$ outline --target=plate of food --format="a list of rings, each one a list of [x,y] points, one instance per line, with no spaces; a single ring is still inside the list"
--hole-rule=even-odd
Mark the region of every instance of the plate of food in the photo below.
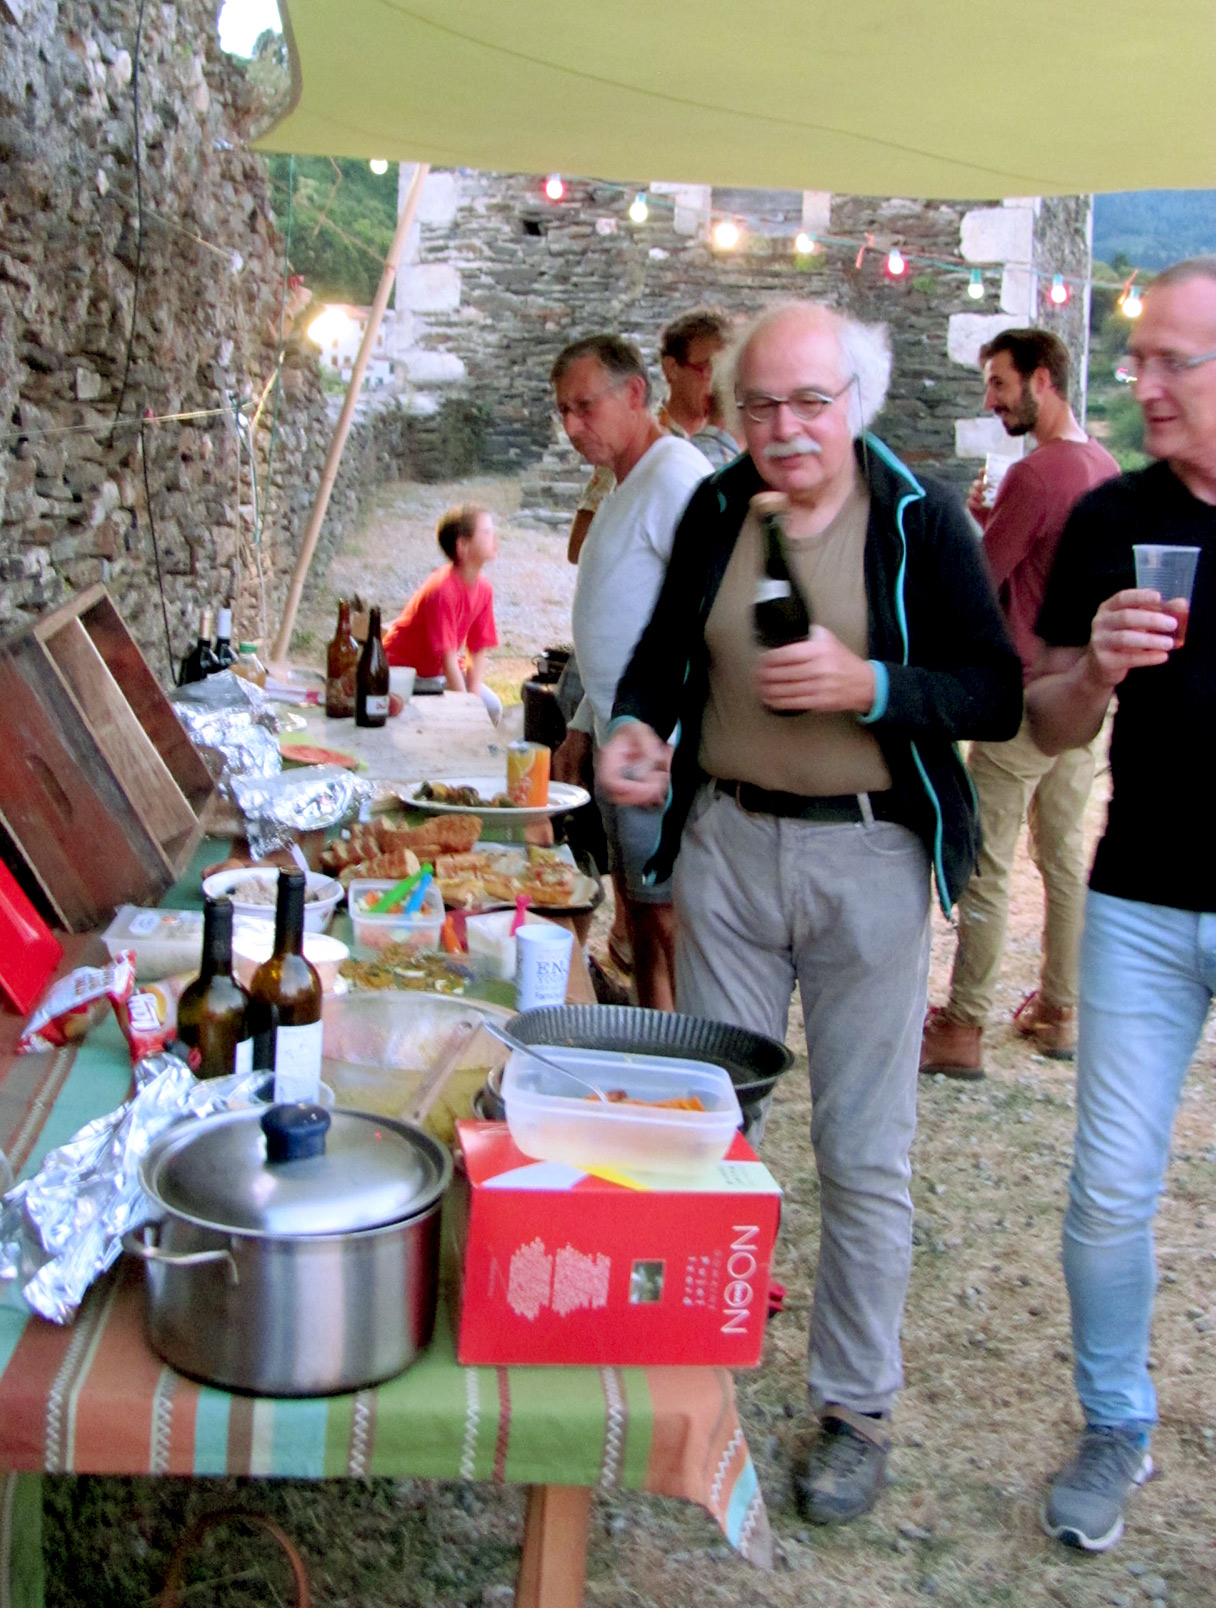
[[[526,896],[533,908],[555,914],[594,910],[603,899],[603,888],[598,878],[579,868],[568,846],[549,847],[485,844],[467,852],[437,856],[434,862],[436,882],[448,910],[456,909],[472,914],[513,907],[519,895]]]
[[[427,779],[404,784],[397,792],[401,800],[412,808],[433,813],[471,813],[485,818],[514,823],[528,823],[577,809],[590,802],[590,794],[580,786],[552,781],[548,785],[548,802],[544,804],[515,805],[506,791],[505,775],[456,778]]]

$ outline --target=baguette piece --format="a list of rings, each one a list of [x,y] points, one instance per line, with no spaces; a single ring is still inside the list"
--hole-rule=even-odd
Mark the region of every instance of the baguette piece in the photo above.
[[[362,862],[347,866],[339,872],[338,880],[344,888],[348,888],[353,880],[388,879],[400,879],[412,875],[419,869],[420,863],[418,856],[409,848],[401,847]]]

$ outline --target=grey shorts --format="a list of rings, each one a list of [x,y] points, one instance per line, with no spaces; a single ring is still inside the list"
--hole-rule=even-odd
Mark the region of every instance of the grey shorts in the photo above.
[[[672,901],[671,879],[649,886],[643,880],[643,869],[657,849],[663,815],[662,807],[648,808],[616,805],[604,793],[596,783],[595,800],[602,819],[608,846],[610,870],[616,875],[623,877],[630,901],[642,904],[669,905]]]

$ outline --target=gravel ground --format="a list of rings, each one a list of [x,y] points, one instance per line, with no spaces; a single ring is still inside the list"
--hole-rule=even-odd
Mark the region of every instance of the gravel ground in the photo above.
[[[1210,1025],[1182,1101],[1156,1234],[1161,1279],[1152,1346],[1162,1420],[1153,1445],[1159,1474],[1133,1501],[1124,1542],[1102,1558],[1071,1554],[1043,1537],[1036,1519],[1045,1474],[1068,1458],[1080,1420],[1071,1389],[1067,1303],[1057,1253],[1073,1127],[1072,1068],[1034,1055],[1008,1028],[1011,1010],[1035,981],[1041,920],[1041,886],[1023,850],[1016,866],[1008,950],[985,1082],[967,1085],[934,1078],[923,1085],[913,1187],[916,1210],[914,1266],[904,1325],[906,1388],[896,1413],[890,1487],[874,1513],[839,1531],[806,1529],[789,1501],[790,1462],[805,1442],[804,1343],[818,1232],[804,1052],[778,1092],[763,1157],[787,1190],[775,1274],[788,1288],[786,1311],[771,1324],[762,1368],[738,1376],[741,1411],[776,1535],[776,1569],[766,1576],[737,1560],[701,1511],[675,1501],[630,1495],[596,1498],[585,1600],[594,1608],[665,1608],[679,1602],[750,1604],[760,1608],[902,1608],[931,1602],[952,1607],[1216,1608],[1216,1072],[1216,1025]],[[518,1492],[407,1481],[331,1485],[49,1480],[47,1552],[50,1606],[148,1602],[162,1579],[166,1552],[189,1514],[232,1498],[278,1515],[308,1556],[318,1603],[376,1608],[476,1608],[510,1604],[522,1505]],[[505,677],[542,646],[566,639],[574,572],[564,561],[564,538],[512,525],[513,484],[480,480],[461,487],[389,487],[365,533],[343,553],[301,620],[301,643],[327,640],[336,591],[356,585],[394,608],[434,563],[433,523],[441,509],[462,496],[487,503],[500,518],[501,554],[493,570]],[[256,1542],[212,1551],[213,1599],[234,1608],[287,1600],[280,1567]],[[940,917],[935,926],[932,999],[944,999],[954,938]],[[795,1011],[789,1042],[805,1051]],[[1091,839],[1103,810],[1097,797],[1091,809]],[[606,913],[592,942],[601,957]]]

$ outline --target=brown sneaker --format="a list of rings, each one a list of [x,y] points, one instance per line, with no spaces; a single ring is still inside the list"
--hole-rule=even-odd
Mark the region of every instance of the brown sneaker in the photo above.
[[[1012,1015],[1014,1028],[1023,1037],[1034,1040],[1034,1046],[1038,1052],[1051,1059],[1070,1061],[1075,1058],[1076,1044],[1076,1025],[1074,1008],[1070,1006],[1054,1006],[1043,1000],[1039,990],[1029,993]]]
[[[827,1405],[822,1413],[820,1434],[808,1456],[795,1467],[793,1478],[795,1504],[802,1517],[815,1524],[846,1523],[872,1509],[886,1482],[886,1466],[890,1445],[885,1419],[874,1419],[838,1405]]]
[[[976,1080],[983,1078],[982,1053],[983,1028],[977,1025],[955,1021],[940,1008],[931,1008],[926,1017],[922,1041],[919,1070],[922,1075],[942,1074],[954,1078]]]

